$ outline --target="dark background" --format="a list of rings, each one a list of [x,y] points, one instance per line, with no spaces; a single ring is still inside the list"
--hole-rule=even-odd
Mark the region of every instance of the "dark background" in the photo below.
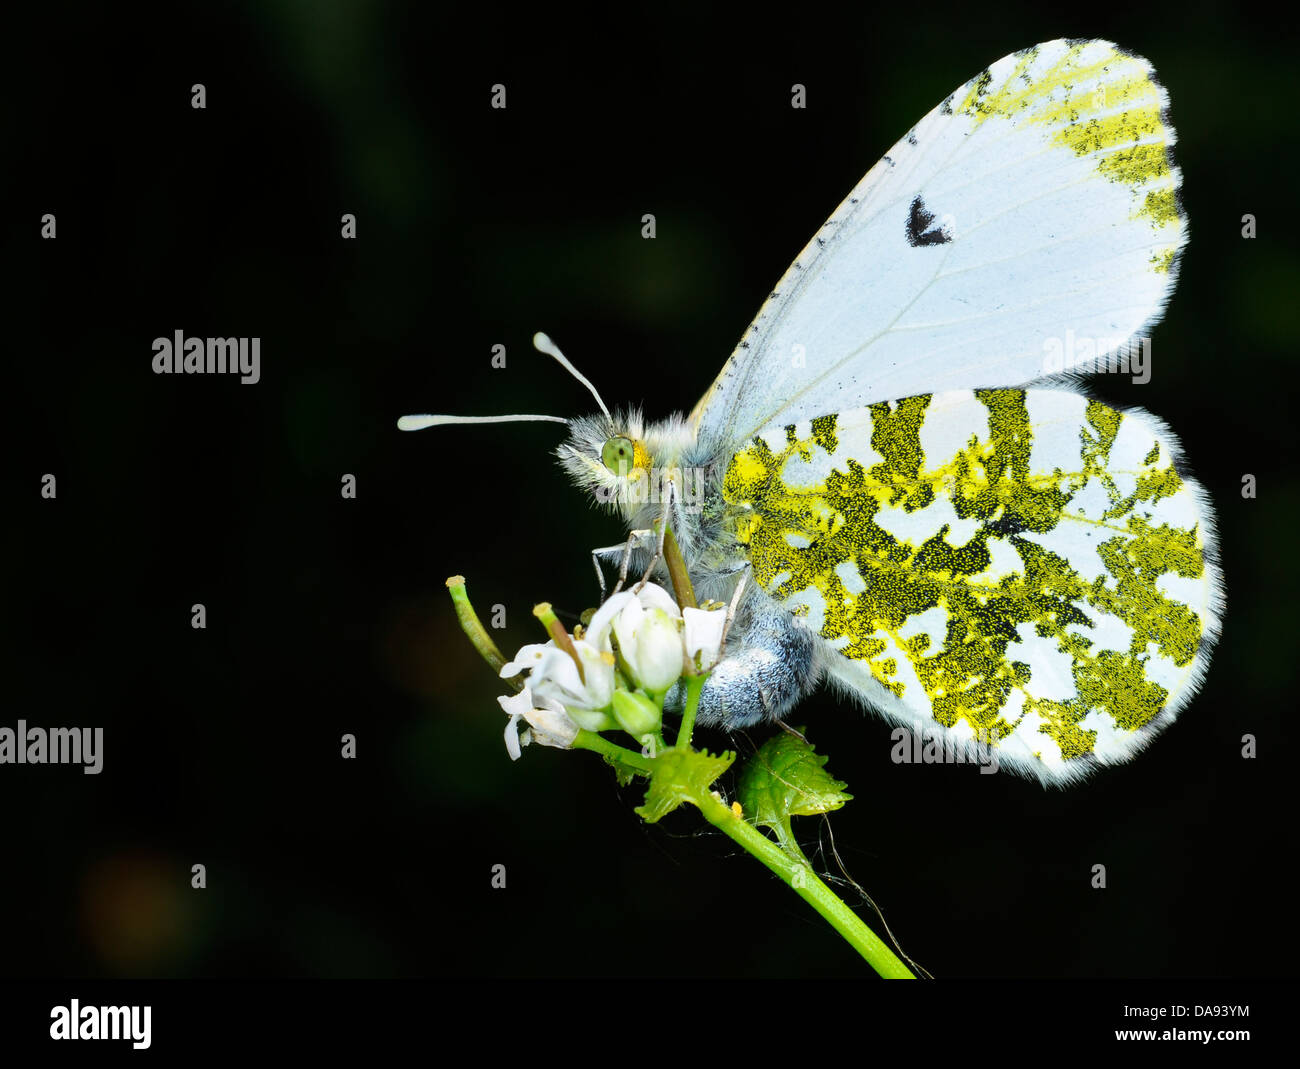
[[[1293,972],[1295,817],[1283,727],[1294,714],[1297,496],[1293,371],[1300,273],[1293,250],[1295,52],[1274,23],[1198,3],[1052,16],[1041,6],[779,8],[524,14],[495,5],[273,2],[138,9],[75,6],[9,15],[3,229],[8,355],[4,604],[10,623],[6,724],[104,726],[105,769],[0,766],[5,976],[862,975],[864,964],[787,889],[685,812],[647,829],[631,811],[640,799],[592,755],[533,749],[507,761],[495,679],[459,634],[442,581],[461,572],[478,607],[507,606],[506,652],[541,637],[529,609],[543,598],[572,615],[597,601],[588,548],[619,540],[617,520],[590,509],[551,459],[561,428],[542,424],[397,433],[394,418],[411,411],[580,413],[591,399],[528,341],[546,329],[613,403],[641,402],[655,418],[693,405],[786,265],[868,167],[947,93],[1004,53],[1057,36],[1105,36],[1149,57],[1171,93],[1191,236],[1177,292],[1153,342],[1153,380],[1097,379],[1097,396],[1153,410],[1173,426],[1218,509],[1229,601],[1225,629],[1203,693],[1150,751],[1067,792],[967,767],[893,766],[887,724],[820,694],[797,717],[856,797],[832,822],[839,853],[912,957],[939,976],[1266,976]],[[262,382],[152,374],[152,339],[175,332],[262,338]],[[359,759],[340,760],[341,733],[358,735]],[[358,240],[340,240],[341,213],[357,214]],[[57,214],[58,240],[39,239],[42,213]],[[507,111],[488,108],[494,82],[507,84]],[[792,83],[808,86],[808,110],[790,109]],[[38,496],[43,473],[58,475],[57,501]],[[658,216],[657,240],[639,237],[643,212]],[[342,474],[357,475],[358,500],[340,499]],[[192,603],[207,605],[207,630],[190,628]],[[1244,472],[1258,476],[1258,500],[1239,495]],[[192,83],[206,85],[207,110],[190,109]],[[1260,740],[1257,760],[1239,757],[1245,732]],[[194,863],[207,865],[207,890],[189,888]],[[1258,215],[1259,238],[1241,239],[1245,212]],[[489,366],[493,344],[507,345],[507,369]],[[507,889],[490,888],[492,865],[507,866]],[[1090,889],[1096,863],[1107,865],[1108,889]]]

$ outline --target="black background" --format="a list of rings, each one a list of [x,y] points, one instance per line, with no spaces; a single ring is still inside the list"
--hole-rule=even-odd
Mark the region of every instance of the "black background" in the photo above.
[[[1191,236],[1176,295],[1154,339],[1151,383],[1101,377],[1097,396],[1150,409],[1174,427],[1217,506],[1229,599],[1225,629],[1203,693],[1145,755],[1067,792],[967,767],[894,766],[886,723],[819,694],[796,717],[856,797],[831,823],[840,855],[911,956],[939,976],[1270,976],[1292,971],[1294,819],[1283,727],[1294,714],[1297,488],[1293,434],[1297,269],[1294,246],[1293,46],[1253,16],[1191,3],[1061,16],[1030,6],[666,9],[524,14],[499,6],[279,2],[136,9],[76,6],[13,17],[6,91],[4,270],[9,351],[5,604],[11,628],[5,724],[103,726],[106,769],[0,766],[6,976],[857,976],[865,967],[792,893],[685,812],[647,829],[631,811],[640,799],[592,755],[533,749],[514,765],[504,755],[498,684],[459,634],[442,581],[461,572],[478,607],[507,606],[506,651],[541,637],[529,609],[544,598],[572,617],[597,599],[587,549],[619,540],[617,520],[590,509],[552,461],[561,428],[544,424],[397,433],[403,412],[586,412],[591,399],[528,341],[546,329],[613,404],[642,403],[655,418],[693,405],[788,262],[868,167],[953,88],[1004,53],[1057,36],[1105,36],[1149,57],[1171,93]],[[262,382],[152,374],[152,339],[175,332],[262,338]],[[342,733],[357,734],[359,759],[339,759]],[[341,213],[357,214],[358,240],[340,239]],[[57,214],[58,239],[39,239],[43,213]],[[508,86],[505,112],[487,106],[495,82]],[[790,108],[792,83],[807,85],[808,109]],[[208,889],[190,889],[192,864],[207,865]],[[58,475],[57,500],[38,495],[45,472]],[[1259,238],[1241,239],[1242,214],[1258,216]],[[1240,758],[1242,734],[1259,738],[1258,759]],[[190,628],[192,603],[206,604],[207,630]],[[1258,499],[1241,499],[1244,472],[1258,476]],[[357,500],[340,498],[343,473],[358,477]],[[639,236],[644,212],[657,215],[657,240]],[[193,83],[206,86],[207,109],[190,108]],[[507,889],[491,889],[492,865],[506,865]],[[489,365],[495,343],[507,346],[507,369]],[[803,821],[810,849],[826,829]],[[1099,862],[1110,886],[1089,886]]]

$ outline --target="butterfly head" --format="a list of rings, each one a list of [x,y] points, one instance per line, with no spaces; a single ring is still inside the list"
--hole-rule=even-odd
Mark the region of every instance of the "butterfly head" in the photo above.
[[[556,450],[560,463],[580,488],[592,494],[596,501],[627,513],[631,505],[645,499],[644,486],[654,470],[654,458],[645,438],[644,422],[639,410],[579,418],[569,421],[569,439]]]

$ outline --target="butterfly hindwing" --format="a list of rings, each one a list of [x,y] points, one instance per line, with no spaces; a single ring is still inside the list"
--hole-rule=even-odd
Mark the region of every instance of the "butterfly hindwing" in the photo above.
[[[1185,231],[1165,92],[1146,61],[1105,42],[1057,40],[1005,57],[968,82],[928,115],[867,174],[790,267],[692,416],[701,438],[725,449],[747,440],[763,428],[882,400],[958,388],[1022,385],[1063,371],[1087,371],[1159,318],[1172,287]]]
[[[1139,410],[1122,412],[1066,389],[991,389],[915,396],[767,429],[733,455],[723,487],[739,546],[760,586],[822,639],[826,671],[898,722],[966,746],[975,738],[996,745],[1000,759],[1051,782],[1075,779],[1095,764],[1127,759],[1171,719],[1197,688],[1219,621],[1221,598],[1211,514],[1200,486],[1180,472],[1177,442],[1157,419]]]

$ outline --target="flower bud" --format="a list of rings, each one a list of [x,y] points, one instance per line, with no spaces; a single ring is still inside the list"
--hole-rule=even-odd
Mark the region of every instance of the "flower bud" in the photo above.
[[[659,731],[662,721],[662,714],[660,708],[642,692],[616,691],[613,696],[613,714],[620,727],[629,734],[637,738]]]
[[[649,692],[664,693],[682,674],[683,647],[678,621],[660,608],[642,609],[638,602],[632,601],[616,618],[613,626],[620,650],[636,685]]]
[[[608,712],[597,710],[571,708],[566,710],[571,719],[580,727],[587,731],[596,732],[610,730],[616,727],[616,722]]]

